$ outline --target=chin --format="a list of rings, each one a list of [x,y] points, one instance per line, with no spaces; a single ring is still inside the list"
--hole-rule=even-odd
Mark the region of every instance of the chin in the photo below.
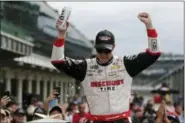
[[[102,60],[99,62],[103,63],[107,63],[108,62],[107,58],[106,60]]]

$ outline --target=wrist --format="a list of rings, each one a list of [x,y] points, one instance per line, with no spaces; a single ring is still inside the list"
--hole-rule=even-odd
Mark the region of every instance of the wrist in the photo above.
[[[49,103],[51,100],[50,98],[47,98],[45,102]]]
[[[164,120],[165,123],[170,123],[170,122],[166,117]]]
[[[156,121],[160,121],[160,123],[163,119],[163,117],[159,116],[157,116]]]
[[[57,35],[58,39],[64,39],[65,37],[65,32],[58,32],[58,37]]]
[[[152,28],[148,29],[147,30],[147,36],[153,38],[157,38],[158,34],[155,28],[151,29]]]
[[[0,109],[4,108],[5,106],[4,105],[0,105]]]
[[[145,24],[145,25],[147,29],[147,30],[151,30],[155,28],[153,26],[150,22],[150,24]]]
[[[158,117],[155,121],[155,123],[162,123],[161,119],[158,119]]]

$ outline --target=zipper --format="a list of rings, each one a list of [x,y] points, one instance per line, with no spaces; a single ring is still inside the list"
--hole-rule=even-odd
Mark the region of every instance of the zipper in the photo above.
[[[109,113],[111,111],[110,108],[110,104],[111,106],[110,101],[110,96],[109,91],[107,91],[108,93],[107,92],[108,97],[109,109]],[[107,76],[107,67],[106,66],[104,67],[105,73],[106,77],[105,75],[106,81],[108,81]]]

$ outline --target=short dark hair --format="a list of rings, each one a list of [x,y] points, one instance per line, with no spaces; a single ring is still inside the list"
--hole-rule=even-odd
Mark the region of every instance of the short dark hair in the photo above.
[[[174,105],[174,107],[181,106],[180,102],[175,102]]]
[[[44,108],[38,107],[34,110],[33,116],[35,113],[45,114],[46,116],[47,112]]]
[[[179,122],[178,118],[172,116],[168,116],[168,118],[171,122],[172,123],[180,123],[180,120]]]
[[[63,114],[62,110],[59,106],[54,106],[49,112],[49,114],[50,116],[52,112],[57,111],[61,113],[62,114]]]
[[[14,114],[15,115],[24,115],[25,116],[27,114],[25,110],[21,108],[20,108],[16,110]]]
[[[75,105],[71,102],[70,102],[66,110],[68,112],[72,112],[73,110],[72,106]]]
[[[7,108],[13,105],[18,105],[15,101],[11,101],[7,103],[9,104],[6,105]]]

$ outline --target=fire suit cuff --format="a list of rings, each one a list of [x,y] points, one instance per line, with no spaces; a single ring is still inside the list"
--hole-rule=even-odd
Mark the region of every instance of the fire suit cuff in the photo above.
[[[156,30],[154,29],[147,29],[147,36],[152,38],[156,38],[158,35]]]
[[[61,39],[57,38],[53,44],[53,45],[57,47],[61,47],[64,46],[64,38]]]
[[[152,56],[160,56],[161,55],[161,51],[154,52],[149,49],[151,48],[147,48],[146,51],[146,52]]]

